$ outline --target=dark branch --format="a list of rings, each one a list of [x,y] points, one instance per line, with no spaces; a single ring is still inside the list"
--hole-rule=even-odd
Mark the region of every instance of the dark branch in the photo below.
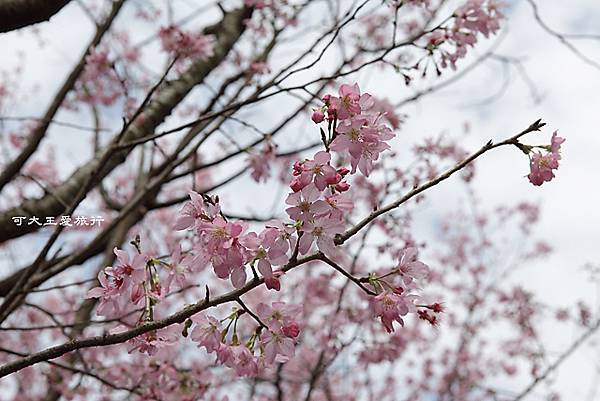
[[[46,21],[56,14],[71,1],[69,0],[2,0],[0,3],[0,32],[3,33],[22,28],[31,25]]]

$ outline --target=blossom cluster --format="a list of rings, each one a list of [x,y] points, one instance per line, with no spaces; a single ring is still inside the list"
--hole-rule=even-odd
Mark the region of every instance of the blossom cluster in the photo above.
[[[247,222],[229,220],[221,211],[218,197],[189,191],[190,200],[183,205],[173,226],[176,231],[186,230],[191,233],[191,247],[183,253],[179,245],[172,249],[169,263],[142,252],[139,240],[133,243],[137,251],[134,256],[116,248],[117,263],[104,269],[98,276],[100,286],[89,291],[88,297],[99,298],[98,314],[113,317],[123,312],[127,303],[136,305],[142,302],[144,307],[140,322],[154,320],[154,308],[167,294],[173,282],[182,288],[188,281],[189,273],[201,271],[210,265],[218,278],[230,281],[235,288],[242,289],[247,283],[249,271],[256,280],[261,276],[267,288],[279,291],[281,287],[280,279],[289,264],[314,250],[329,258],[336,258],[340,253],[336,241],[344,232],[348,218],[354,207],[349,177],[358,173],[368,178],[381,153],[391,148],[388,142],[395,135],[386,123],[390,119],[370,94],[360,92],[358,85],[340,85],[338,96],[324,95],[322,107],[314,111],[312,119],[316,124],[327,123],[327,133],[320,127],[324,150],[315,153],[312,158],[296,161],[293,165],[286,212],[290,220],[271,220],[258,232],[249,230]],[[191,337],[208,351],[216,353],[218,362],[234,369],[239,375],[254,375],[275,362],[284,362],[294,355],[294,339],[301,334],[297,319],[300,308],[276,301],[270,306],[259,304],[254,315],[249,309],[236,309],[224,319],[194,316],[185,329],[196,323]],[[380,317],[387,332],[393,331],[393,321],[404,324],[403,318],[408,312],[417,312],[418,282],[427,276],[428,267],[417,259],[416,248],[407,248],[398,255],[398,265],[389,271],[365,278],[373,315]],[[135,338],[130,344],[130,349],[152,354],[173,342],[173,332],[159,330]],[[251,160],[253,174],[258,180],[269,174],[268,163],[274,156],[275,144],[268,143],[261,155]],[[245,343],[240,342],[237,321],[244,314],[250,315],[260,324]]]
[[[206,59],[212,57],[214,53],[214,47],[215,41],[214,36],[200,33],[182,31],[178,26],[171,26],[160,28],[159,37],[163,49],[174,57],[185,58],[195,58]]]
[[[534,154],[530,158],[530,173],[528,176],[529,181],[534,185],[540,186],[545,182],[549,182],[555,177],[553,170],[556,170],[559,166],[560,154],[561,146],[565,139],[557,135],[557,132],[554,132],[551,138],[551,145],[539,147],[547,151],[544,155],[540,151],[532,152]],[[532,149],[527,149],[528,154]]]
[[[375,112],[376,100],[368,93],[361,94],[358,85],[353,85],[341,85],[339,91],[339,97],[327,95],[323,98],[325,105],[322,109],[314,112],[312,118],[315,123],[319,123],[325,120],[325,111],[327,115],[327,120],[335,126],[333,134],[330,138],[329,148],[337,153],[350,156],[351,171],[353,175],[358,168],[363,175],[368,177],[373,167],[373,163],[377,160],[382,152],[391,148],[387,142],[395,136],[390,127],[383,122],[386,113]]]
[[[262,274],[268,287],[278,289],[280,285],[277,276],[273,272],[273,266],[280,266],[288,262],[295,252],[301,255],[309,253],[315,243],[318,250],[329,256],[336,255],[335,237],[345,229],[345,216],[354,209],[351,197],[345,193],[351,188],[346,177],[359,171],[368,177],[381,152],[390,148],[387,141],[395,136],[392,131],[383,121],[384,113],[370,111],[375,102],[370,94],[360,94],[360,88],[356,85],[340,85],[339,96],[325,95],[324,106],[313,113],[313,121],[320,123],[327,119],[329,123],[329,138],[323,138],[325,150],[317,152],[312,158],[296,162],[293,167],[293,178],[290,184],[291,191],[286,200],[286,212],[293,222],[270,221],[260,233],[247,231],[247,224],[240,221],[229,221],[221,214],[218,199],[206,197],[190,191],[190,201],[184,205],[175,224],[175,230],[194,229],[193,257],[191,261],[193,271],[210,263],[219,279],[230,279],[235,288],[240,288],[245,285],[248,273],[247,264],[256,274],[256,269]],[[252,173],[257,179],[268,175],[267,165],[273,157],[274,145],[268,144],[265,151],[251,159]],[[349,157],[351,169],[332,166],[332,153],[338,154],[341,162]]]
[[[404,327],[404,321],[402,317],[407,315],[409,312],[416,313],[417,309],[415,302],[419,297],[416,295],[419,281],[427,278],[429,271],[429,267],[417,258],[417,249],[413,247],[409,247],[402,250],[398,258],[399,260],[398,265],[390,272],[381,276],[370,275],[369,282],[379,294],[371,299],[371,305],[374,315],[380,318],[385,328],[389,333],[394,331],[393,321],[395,321]],[[420,317],[428,316],[426,310],[418,310]],[[430,321],[433,325],[435,320],[425,319]],[[441,308],[437,308],[436,312],[441,312]]]
[[[108,50],[103,48],[96,48],[91,49],[85,60],[86,64],[85,69],[80,80],[77,85],[76,96],[77,100],[90,104],[96,105],[111,106],[123,95],[124,91],[123,84],[119,78],[110,59]]]
[[[228,221],[221,213],[219,204],[215,198],[204,197],[196,192],[190,191],[191,201],[185,204],[175,224],[175,229],[180,230],[192,228],[196,234],[194,238],[195,242],[193,249],[195,254],[190,261],[191,269],[200,269],[208,264],[212,264],[215,274],[222,279],[230,279],[235,288],[243,287],[247,279],[247,273],[246,264],[250,264],[252,269],[257,269],[263,276],[267,285],[272,288],[279,288],[278,280],[273,274],[272,266],[279,266],[286,263],[288,259],[287,255],[293,245],[291,234],[291,229],[276,221],[269,223],[261,233],[247,232],[247,224],[241,221],[235,222]]]
[[[486,38],[495,33],[500,29],[500,22],[504,17],[502,10],[505,4],[496,0],[468,0],[454,12],[451,26],[444,26],[433,31],[428,37],[428,44],[427,46],[430,51],[439,50],[441,55],[441,65],[444,69],[448,66],[455,68],[457,60],[466,56],[468,47],[472,47],[477,43],[479,34],[482,34]],[[444,44],[446,48],[440,48]]]
[[[299,336],[300,330],[297,318],[301,311],[301,307],[297,305],[289,305],[282,302],[274,302],[270,305],[263,303],[258,304],[256,308],[257,314],[260,324],[245,344],[240,343],[236,322],[243,311],[236,310],[225,319],[219,320],[212,316],[202,316],[193,318],[195,325],[190,337],[208,352],[216,354],[218,362],[235,370],[239,376],[255,376],[274,363],[282,363],[287,361],[295,355],[295,339]]]
[[[102,270],[98,275],[98,280],[101,286],[88,290],[87,298],[100,298],[97,310],[97,315],[113,317],[119,315],[123,310],[128,300],[136,304],[142,298],[144,293],[143,288],[147,278],[147,269],[148,257],[142,254],[138,254],[131,257],[127,252],[115,248],[114,252],[117,257],[117,264],[114,266],[109,266]],[[130,294],[129,300],[126,294]]]

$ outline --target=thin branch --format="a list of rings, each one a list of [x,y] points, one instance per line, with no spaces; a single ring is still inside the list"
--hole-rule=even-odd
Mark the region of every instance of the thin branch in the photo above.
[[[554,363],[553,363],[543,372],[529,385],[520,393],[515,397],[513,401],[519,401],[523,399],[561,365],[564,360],[565,360],[587,340],[595,333],[597,332],[600,327],[600,319],[582,335],[565,351],[560,355]]]
[[[133,329],[116,334],[106,334],[99,336],[90,337],[57,345],[6,364],[0,367],[0,378],[32,365],[57,358],[70,352],[81,349],[122,343],[148,332],[160,329],[176,323],[183,323],[188,318],[206,309],[237,300],[242,295],[264,283],[264,278],[259,278],[249,282],[243,287],[207,301],[203,300],[188,306],[164,319],[142,324]],[[311,261],[318,260],[321,254],[316,253],[286,264],[281,270],[288,271]]]
[[[78,63],[69,74],[58,91],[43,117],[38,125],[31,134],[27,144],[16,158],[5,167],[0,175],[0,191],[13,179],[38,148],[40,143],[44,137],[51,122],[63,103],[67,95],[71,90],[79,78],[85,67],[87,54],[100,43],[102,39],[111,26],[126,0],[119,0],[112,3],[112,8],[108,16],[102,25],[98,27],[94,36],[80,58]],[[45,3],[53,3],[51,2],[42,2]]]
[[[107,386],[116,390],[126,391],[142,395],[138,390],[128,388],[124,387],[118,386],[107,380],[99,376],[88,371],[72,367],[61,363],[50,361],[44,361],[52,366],[53,366],[69,371],[87,376],[95,379]],[[0,351],[5,353],[21,357],[27,357],[28,354],[15,351],[0,347]]]
[[[348,272],[336,263],[328,258],[324,254],[320,257],[320,261],[321,260],[329,265],[346,277],[353,282],[365,292],[370,295],[377,295],[375,292],[364,286],[360,279],[354,276]]]
[[[239,296],[236,300],[237,303],[242,307],[244,311],[250,315],[262,328],[267,329],[268,329],[268,326],[253,312],[249,309],[241,299]]]
[[[524,135],[531,132],[540,130],[545,124],[541,120],[537,120],[524,130],[510,138],[494,144],[491,140],[477,151],[449,170],[435,178],[415,188],[399,199],[387,205],[380,209],[374,211],[350,229],[343,233],[335,237],[335,244],[340,245],[353,236],[372,221],[378,217],[400,206],[417,195],[447,179],[451,176],[465,167],[485,153],[495,148],[508,145],[514,145],[518,144],[518,139]]]
[[[544,21],[540,16],[538,6],[534,0],[527,0],[531,6],[533,10],[534,16],[540,27],[548,33],[556,38],[568,49],[576,56],[585,63],[599,70],[600,70],[600,63],[597,62],[588,57],[583,53],[576,47],[567,40],[567,36],[560,33],[550,28]]]

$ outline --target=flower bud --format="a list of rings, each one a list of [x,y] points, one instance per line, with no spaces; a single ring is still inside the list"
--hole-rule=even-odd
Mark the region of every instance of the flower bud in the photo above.
[[[323,112],[319,110],[315,110],[313,113],[311,118],[314,123],[318,124],[324,121],[325,116]]]
[[[293,322],[288,325],[283,327],[282,332],[288,337],[295,338],[299,335],[300,331],[300,330],[298,326],[295,322]]]
[[[340,182],[342,183],[338,183],[335,187],[336,190],[340,192],[344,192],[348,190],[350,187],[350,185],[346,182]]]
[[[299,179],[293,179],[290,184],[290,188],[295,192],[301,191],[303,187]]]

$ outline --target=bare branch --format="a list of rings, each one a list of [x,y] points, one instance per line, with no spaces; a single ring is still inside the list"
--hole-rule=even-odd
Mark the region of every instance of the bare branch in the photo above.
[[[207,60],[199,60],[192,64],[178,79],[171,81],[170,85],[162,89],[150,103],[143,113],[143,119],[139,119],[129,126],[123,136],[123,141],[131,141],[144,136],[149,132],[153,132],[196,85],[202,82],[208,74],[222,62],[243,32],[245,28],[243,22],[249,15],[251,8],[242,8],[231,12],[226,15],[216,28],[212,28],[217,38],[213,56]],[[26,200],[19,206],[6,211],[0,215],[0,243],[37,230],[39,226],[33,225],[18,227],[12,222],[12,218],[18,216],[57,216],[64,211],[64,206],[49,195],[42,198]],[[64,182],[55,189],[55,193],[63,199],[72,199],[77,193],[83,183],[92,171],[98,171],[97,177],[92,184],[92,188],[105,177],[118,165],[124,162],[131,149],[122,149],[116,153],[111,150],[110,156],[105,163],[99,164],[103,159],[102,153],[81,167]]]
[[[84,70],[86,63],[86,57],[89,52],[100,43],[105,34],[107,33],[126,0],[118,0],[113,3],[112,8],[104,23],[98,27],[94,36],[85,50],[77,64],[70,72],[54,97],[44,116],[33,131],[27,144],[16,158],[5,167],[0,175],[0,192],[17,174],[29,159],[35,152],[45,135],[56,114],[63,103],[66,97],[77,81]],[[51,4],[66,3],[65,1],[14,0],[0,2],[0,30],[4,25],[2,22],[2,7],[7,3],[31,3],[30,6],[43,8]]]

